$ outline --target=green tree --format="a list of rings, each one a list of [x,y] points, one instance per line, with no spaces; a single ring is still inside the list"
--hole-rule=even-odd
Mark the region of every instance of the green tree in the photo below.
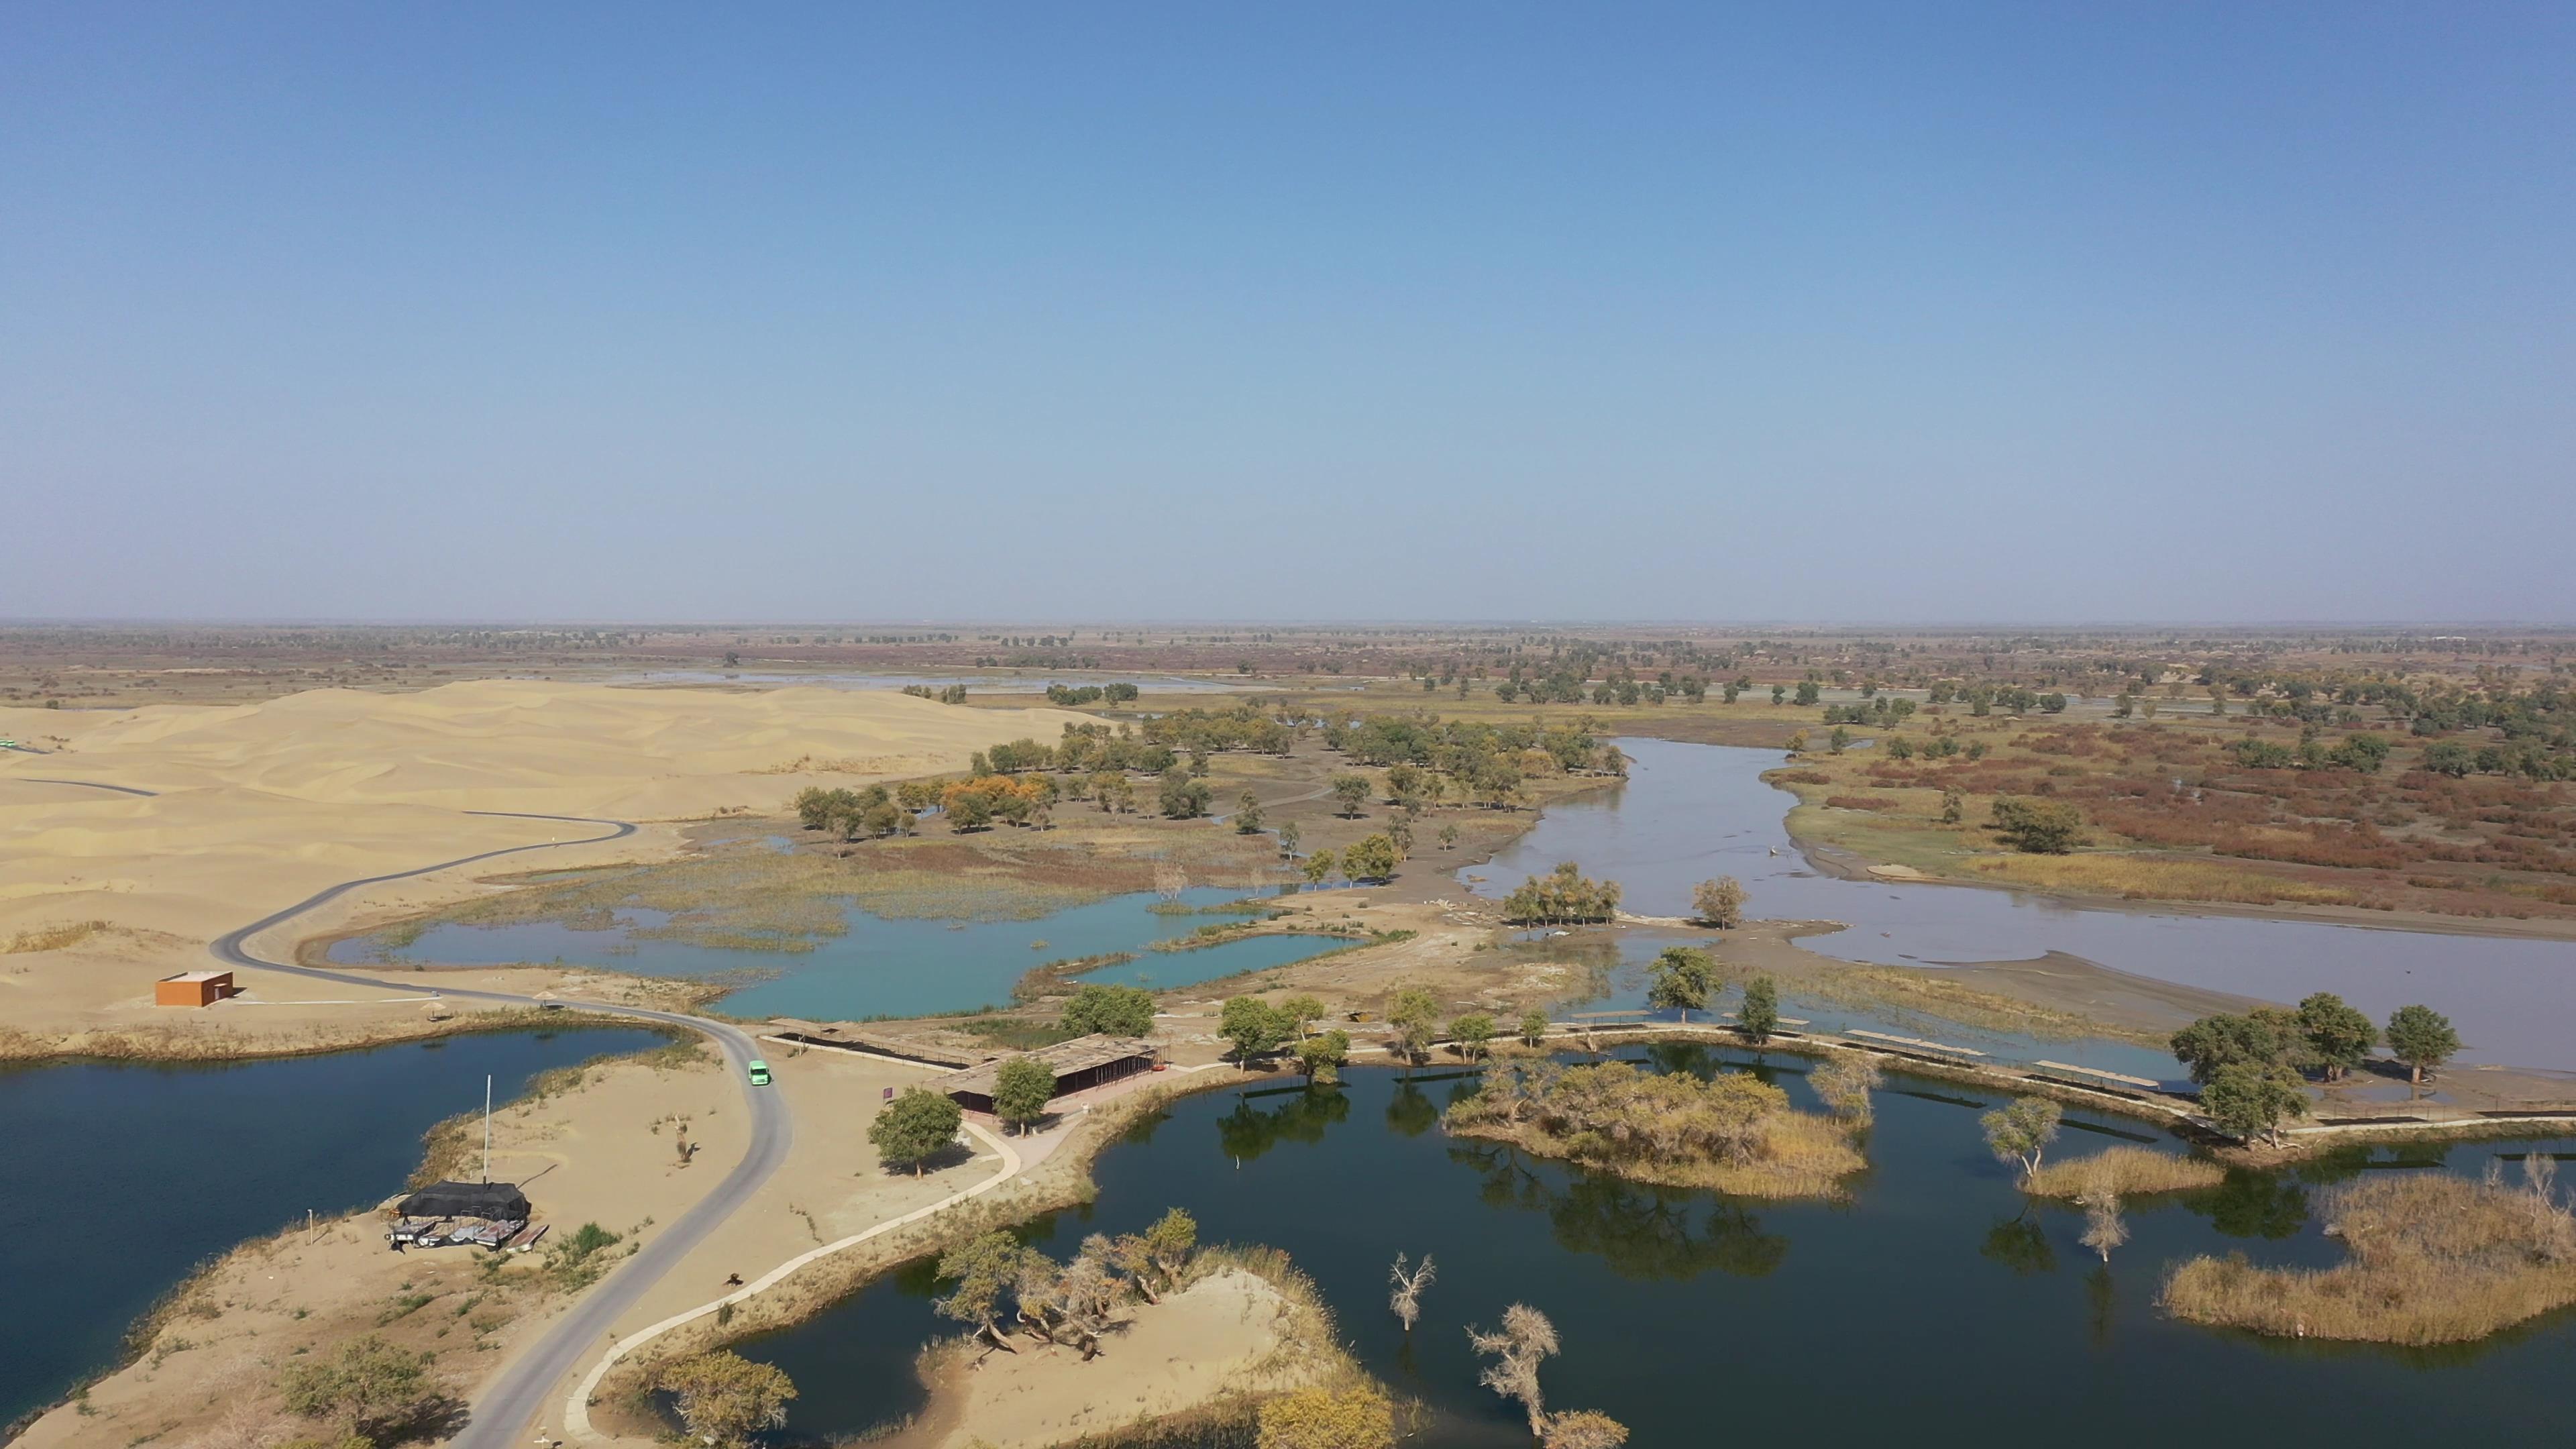
[[[1450,1024],[1449,1035],[1456,1044],[1461,1056],[1470,1062],[1482,1059],[1489,1051],[1489,1045],[1496,1033],[1496,1023],[1490,1015],[1479,1013],[1468,1013],[1455,1018]]]
[[[1003,1062],[997,1070],[992,1098],[996,1117],[1015,1126],[1024,1136],[1029,1126],[1042,1119],[1055,1093],[1056,1077],[1052,1069],[1034,1056],[1020,1055]]]
[[[2297,1016],[2313,1060],[2322,1068],[2329,1080],[2338,1079],[2366,1059],[2369,1049],[2378,1042],[2379,1032],[2375,1022],[2331,992],[2318,992],[2300,1001]]]
[[[1779,1020],[1776,984],[1769,975],[1759,975],[1746,984],[1738,1017],[1739,1025],[1744,1035],[1758,1045],[1766,1043],[1777,1029]]]
[[[1161,776],[1159,791],[1159,804],[1162,814],[1168,819],[1193,819],[1206,814],[1212,792],[1205,781],[1194,777],[1176,765]]]
[[[1264,827],[1264,818],[1260,803],[1254,792],[1248,789],[1240,796],[1234,822],[1237,833],[1247,835],[1259,833]]]
[[[1541,1045],[1545,1039],[1549,1028],[1549,1019],[1544,1011],[1533,1008],[1524,1013],[1520,1020],[1518,1036],[1524,1045],[1535,1047]]]
[[[1284,858],[1293,858],[1296,854],[1302,834],[1294,820],[1282,822],[1276,832],[1280,853]]]
[[[1277,1008],[1288,1027],[1290,1041],[1303,1040],[1309,1034],[1312,1024],[1324,1017],[1324,1004],[1311,994],[1300,993],[1289,996],[1279,1003]]]
[[[2393,1057],[2410,1068],[2411,1080],[2418,1084],[2460,1051],[2462,1043],[2447,1017],[2422,1004],[2399,1007],[2390,1017],[2385,1035]]]
[[[2279,1008],[2259,1007],[2243,1015],[2218,1014],[2200,1019],[2171,1036],[2168,1048],[2185,1065],[2192,1080],[2205,1086],[2221,1068],[2240,1061],[2268,1068],[2275,1065],[2300,1066],[2308,1059],[2308,1041],[2299,1015]]]
[[[1301,873],[1309,885],[1321,885],[1333,876],[1338,864],[1334,853],[1327,849],[1320,849],[1308,856],[1301,866]]]
[[[1942,793],[1942,803],[1939,817],[1940,823],[1954,825],[1963,821],[1964,799],[1962,792],[1955,788],[1945,788]]]
[[[664,1367],[655,1380],[659,1388],[674,1395],[677,1414],[696,1441],[728,1449],[741,1449],[760,1431],[785,1424],[787,1402],[798,1396],[789,1375],[773,1365],[753,1362],[727,1350],[690,1355]]]
[[[1347,1032],[1337,1028],[1302,1040],[1298,1043],[1296,1052],[1300,1068],[1311,1084],[1331,1084],[1339,1080],[1340,1070],[1347,1062],[1350,1049],[1350,1038]]]
[[[1714,959],[1705,951],[1688,947],[1677,946],[1664,949],[1649,967],[1651,978],[1646,1000],[1649,1007],[1658,1010],[1677,1009],[1686,1022],[1690,1010],[1705,1009],[1716,978]]]
[[[1361,813],[1361,807],[1372,795],[1372,784],[1366,776],[1358,774],[1338,774],[1331,777],[1329,784],[1331,792],[1340,805],[1340,814],[1347,818],[1357,818]]]
[[[1693,887],[1692,897],[1696,918],[1704,924],[1722,929],[1733,929],[1741,924],[1747,893],[1741,882],[1730,875],[1704,881]]]
[[[2027,800],[2007,796],[1996,799],[1992,808],[1991,823],[2000,838],[2022,853],[2065,854],[2082,842],[2083,815],[2071,804],[2047,800]]]
[[[867,1137],[885,1163],[898,1168],[910,1167],[919,1177],[926,1162],[948,1148],[955,1139],[964,1121],[961,1107],[947,1095],[914,1086],[883,1107],[869,1126]]]
[[[2281,1121],[2308,1114],[2308,1097],[2297,1073],[2286,1066],[2239,1060],[2220,1067],[2203,1088],[2199,1102],[2205,1114],[2222,1129],[2247,1140],[2264,1134],[2277,1146]]]
[[[1460,836],[1460,832],[1454,823],[1444,823],[1436,834],[1441,848],[1445,851],[1454,848]]]
[[[1399,988],[1391,999],[1388,1011],[1388,1021],[1395,1033],[1394,1046],[1408,1062],[1419,1062],[1425,1058],[1435,1037],[1438,1019],[1438,1001],[1428,990],[1417,986]]]
[[[370,1440],[408,1427],[428,1409],[427,1354],[410,1352],[371,1335],[343,1344],[335,1354],[291,1363],[279,1374],[278,1384],[287,1410],[303,1417],[332,1421],[349,1439]]]
[[[2062,1110],[2055,1101],[2037,1097],[2020,1097],[2003,1108],[1987,1112],[1979,1119],[1990,1150],[1999,1160],[2021,1164],[2024,1179],[2037,1172],[2046,1148],[2058,1134]]]
[[[1352,843],[1343,850],[1342,869],[1354,881],[1382,881],[1394,876],[1398,862],[1398,853],[1392,840],[1385,833],[1373,833]]]
[[[995,1347],[1017,1352],[999,1322],[1005,1299],[1015,1292],[1032,1253],[1009,1233],[997,1230],[983,1234],[945,1252],[938,1263],[938,1277],[956,1284],[950,1295],[934,1304],[940,1315],[971,1325]]]
[[[1088,983],[1079,986],[1063,1008],[1061,1027],[1068,1032],[1142,1038],[1152,1033],[1155,1009],[1153,996],[1142,988]]]
[[[1177,1287],[1183,1270],[1190,1261],[1197,1241],[1198,1227],[1193,1216],[1185,1210],[1176,1207],[1170,1209],[1147,1230],[1143,1237],[1149,1256],[1168,1286]]]
[[[1223,1006],[1218,1034],[1230,1043],[1239,1065],[1248,1071],[1252,1057],[1274,1050],[1285,1039],[1288,1025],[1278,1011],[1258,997],[1245,996],[1229,999]]]
[[[961,833],[989,828],[994,816],[994,808],[989,797],[980,793],[964,793],[946,807],[946,815],[953,830]]]

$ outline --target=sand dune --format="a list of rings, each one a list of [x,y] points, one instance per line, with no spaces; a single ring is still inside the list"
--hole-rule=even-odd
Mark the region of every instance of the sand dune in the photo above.
[[[122,712],[0,710],[0,732],[54,751],[0,754],[0,1026],[61,1023],[60,1010],[121,1012],[147,1001],[151,975],[203,962],[202,942],[344,880],[408,870],[488,850],[577,835],[579,827],[466,813],[504,811],[648,821],[778,809],[809,783],[849,784],[963,769],[972,751],[1026,736],[1053,738],[1075,715],[1057,710],[971,710],[895,694],[807,689],[745,694],[515,681],[470,681],[410,695],[321,690],[246,706],[150,706]],[[628,843],[494,864],[494,872],[667,850],[674,835],[665,828]],[[471,868],[447,879],[370,890],[365,899],[414,907],[473,890]],[[6,951],[18,934],[95,919],[118,928],[62,950]],[[91,780],[162,792],[151,798],[35,783],[44,778]]]
[[[726,807],[773,808],[811,781],[786,772],[800,761],[833,767],[835,778],[890,779],[960,768],[971,751],[1025,736],[1053,738],[1075,714],[1051,710],[973,711],[889,692],[792,689],[754,694],[485,679],[407,695],[321,689],[242,707],[154,706],[119,712],[0,711],[0,732],[67,741],[56,755],[8,757],[0,775],[84,777],[166,791],[211,786],[242,787],[324,803],[388,803],[655,819],[707,814]]]

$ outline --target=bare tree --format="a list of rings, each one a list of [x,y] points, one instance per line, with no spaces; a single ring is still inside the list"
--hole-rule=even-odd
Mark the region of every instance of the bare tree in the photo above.
[[[1409,1334],[1415,1326],[1420,1313],[1420,1295],[1435,1279],[1434,1257],[1427,1253],[1417,1267],[1407,1270],[1407,1256],[1400,1252],[1391,1269],[1391,1280],[1396,1287],[1389,1304]]]
[[[1543,1436],[1548,1424],[1538,1372],[1544,1359],[1559,1352],[1560,1343],[1552,1323],[1542,1312],[1524,1304],[1514,1303],[1506,1309],[1500,1329],[1491,1332],[1471,1327],[1468,1331],[1474,1352],[1494,1358],[1480,1374],[1480,1382],[1505,1398],[1518,1400],[1525,1408],[1533,1437]]]
[[[1157,865],[1154,872],[1154,889],[1163,901],[1175,901],[1189,886],[1188,872],[1178,864],[1167,861]]]
[[[2125,1243],[2130,1235],[2121,1214],[2121,1203],[2117,1194],[2097,1184],[2083,1194],[2081,1199],[2087,1210],[2087,1228],[2081,1239],[2083,1245],[2096,1251],[2106,1264],[2113,1250]]]

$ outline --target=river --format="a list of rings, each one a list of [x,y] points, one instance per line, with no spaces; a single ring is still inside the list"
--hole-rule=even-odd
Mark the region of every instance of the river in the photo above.
[[[2243,1251],[2259,1263],[2324,1265],[2340,1255],[2315,1222],[2320,1189],[2374,1171],[2481,1172],[2489,1159],[2543,1150],[2568,1158],[2576,1142],[2351,1149],[2281,1174],[2239,1173],[2220,1189],[2131,1203],[2132,1240],[2104,1266],[2080,1245],[2081,1211],[2026,1202],[1982,1146],[1976,1115],[2001,1099],[1980,1091],[1891,1074],[1849,1203],[1771,1204],[1635,1185],[1442,1135],[1436,1117],[1469,1078],[1376,1070],[1319,1093],[1280,1083],[1186,1098],[1102,1155],[1096,1203],[1033,1225],[1030,1237],[1061,1257],[1086,1233],[1136,1231],[1174,1204],[1195,1214],[1204,1240],[1277,1246],[1316,1281],[1362,1366],[1435,1412],[1421,1449],[1528,1445],[1520,1414],[1479,1387],[1464,1331],[1525,1300],[1553,1317],[1566,1347],[1542,1374],[1551,1408],[1600,1408],[1631,1426],[1638,1449],[1734,1441],[2004,1441],[2166,1449],[2177,1443],[2557,1443],[2566,1433],[2565,1385],[2576,1372],[2576,1314],[2562,1312],[2479,1345],[2432,1351],[2265,1340],[2168,1321],[2152,1305],[2167,1265],[2197,1253]],[[959,1330],[930,1309],[936,1275],[918,1263],[873,1284],[812,1322],[737,1347],[786,1369],[801,1389],[783,1438],[807,1442],[862,1433],[919,1410],[925,1398],[907,1363],[919,1344]],[[1385,1308],[1387,1268],[1398,1252],[1438,1259],[1422,1325],[1408,1339]],[[2183,1149],[2142,1123],[2073,1109],[2060,1152],[2086,1152],[2124,1138]],[[1776,1057],[1762,1069],[1812,1108],[1796,1059]],[[1664,1063],[1705,1071],[1713,1053],[1664,1048]]]
[[[1626,909],[1647,915],[1686,915],[1695,882],[1732,874],[1748,887],[1750,918],[1840,920],[1851,929],[1802,940],[1809,949],[1851,961],[1915,965],[2033,959],[2057,950],[2136,975],[2285,1002],[2330,989],[2379,1020],[2400,1005],[2422,1002],[2450,1016],[2466,1043],[2463,1061],[2576,1070],[2576,942],[2411,931],[2157,910],[2086,908],[2047,896],[1984,887],[1904,884],[1838,878],[1811,870],[1784,827],[1794,796],[1759,779],[1783,759],[1777,751],[1621,738],[1633,764],[1627,784],[1550,806],[1539,824],[1489,864],[1468,869],[1468,888],[1489,897],[1571,858],[1590,875],[1622,882]]]
[[[220,1064],[69,1063],[0,1070],[0,1122],[8,1123],[8,1149],[0,1158],[0,1425],[51,1402],[84,1376],[114,1361],[127,1327],[201,1262],[315,1212],[328,1217],[373,1204],[401,1190],[422,1157],[422,1134],[440,1120],[481,1106],[488,1073],[499,1101],[514,1097],[539,1072],[607,1053],[643,1050],[663,1038],[634,1028],[582,1028],[558,1031],[472,1034],[354,1052]]]

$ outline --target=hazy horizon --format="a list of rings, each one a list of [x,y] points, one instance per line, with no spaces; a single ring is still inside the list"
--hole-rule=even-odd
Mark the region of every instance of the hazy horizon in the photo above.
[[[2565,540],[2576,525],[2575,10],[2537,5],[2099,9],[1872,4],[1736,13],[1686,6],[928,12],[460,5],[413,13],[284,3],[248,13],[27,4],[0,13],[1,617],[27,622],[1434,622],[1925,628],[2472,628],[2568,618]]]

